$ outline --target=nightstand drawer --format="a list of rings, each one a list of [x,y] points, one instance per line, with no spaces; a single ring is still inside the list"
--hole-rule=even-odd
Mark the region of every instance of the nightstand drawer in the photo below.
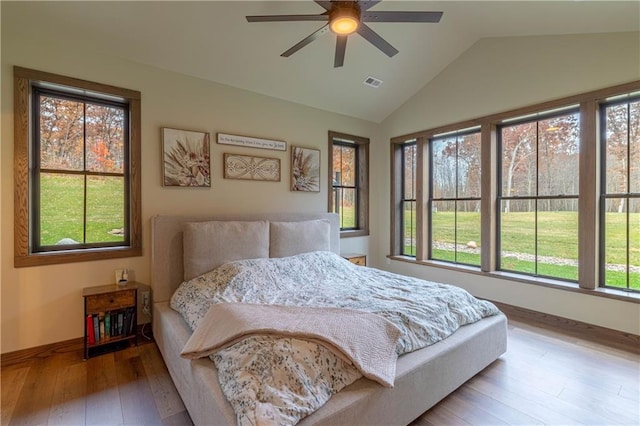
[[[366,266],[366,255],[360,254],[342,254],[341,256],[350,262],[357,265],[362,266]]]
[[[361,256],[357,257],[353,257],[349,259],[348,260],[352,263],[362,266],[366,266],[366,256]]]
[[[89,296],[86,297],[86,311],[89,313],[101,312],[119,309],[123,307],[134,306],[136,302],[135,299],[135,290],[127,290],[111,293],[101,294]]]

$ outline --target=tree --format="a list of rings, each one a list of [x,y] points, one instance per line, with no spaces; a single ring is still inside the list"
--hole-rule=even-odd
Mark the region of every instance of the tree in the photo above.
[[[502,127],[502,193],[503,197],[523,196],[540,197],[564,195],[577,196],[579,189],[579,116],[577,112],[540,120]],[[538,202],[538,210],[575,210],[577,206],[574,200],[559,200],[543,199]],[[520,203],[519,209],[533,210],[532,202]],[[504,213],[512,210],[510,200],[504,200]]]
[[[40,106],[40,135],[41,155],[40,162],[42,168],[70,170],[83,170],[83,127],[84,121],[82,103],[49,96],[42,96]]]
[[[87,104],[86,112],[87,134],[87,144],[88,150],[86,154],[86,166],[88,170],[97,171],[123,173],[123,160],[124,138],[122,131],[124,127],[124,116],[121,109],[105,106],[91,104]]]
[[[531,175],[530,171],[535,164],[530,161],[534,158],[535,152],[535,123],[527,123],[523,124],[510,126],[502,128],[502,146],[503,196],[526,195],[530,194]],[[506,200],[504,206],[504,213],[510,212],[510,200]],[[526,183],[526,190],[522,189],[520,185],[514,185],[514,179],[518,177],[516,183],[522,182]]]
[[[40,124],[41,168],[47,169],[70,170],[89,170],[94,171],[123,173],[124,136],[122,132],[124,125],[124,114],[120,108],[91,104],[50,96],[42,95],[40,99]]]
[[[432,159],[432,179],[433,191],[432,195],[433,199],[452,198],[479,198],[481,193],[481,155],[480,132],[472,133],[472,134],[435,139],[431,141]],[[460,211],[479,211],[479,203],[464,201],[457,203],[456,209]],[[451,208],[454,208],[454,203],[451,203]]]
[[[605,137],[606,149],[606,176],[606,191],[610,194],[623,194],[629,192],[640,192],[640,102],[636,102],[613,105],[606,108],[606,132]],[[620,196],[617,200],[617,207],[611,206],[612,211],[623,212],[624,208],[625,198]]]

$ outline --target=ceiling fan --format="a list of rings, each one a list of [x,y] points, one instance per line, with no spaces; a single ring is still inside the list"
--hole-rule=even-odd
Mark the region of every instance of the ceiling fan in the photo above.
[[[398,53],[396,49],[368,26],[365,22],[391,22],[400,23],[404,22],[431,23],[438,23],[442,16],[443,12],[404,11],[370,11],[370,9],[382,0],[321,1],[313,0],[325,10],[323,14],[311,15],[283,15],[245,16],[248,22],[308,21],[328,21],[325,25],[280,55],[284,57],[290,56],[330,30],[337,35],[334,67],[343,67],[348,35],[356,32],[391,58]]]

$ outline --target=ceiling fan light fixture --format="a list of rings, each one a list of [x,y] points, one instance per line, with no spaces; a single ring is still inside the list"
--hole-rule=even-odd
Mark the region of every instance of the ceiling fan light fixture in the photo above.
[[[330,29],[335,33],[339,35],[348,35],[354,33],[358,29],[359,23],[359,14],[357,10],[352,8],[338,9],[337,12],[332,15],[330,21]]]

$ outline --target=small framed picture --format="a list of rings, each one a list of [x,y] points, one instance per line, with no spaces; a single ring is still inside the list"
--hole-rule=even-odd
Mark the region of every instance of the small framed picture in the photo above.
[[[281,180],[281,170],[280,159],[255,156],[249,156],[236,154],[224,153],[224,179],[231,179],[278,182]]]
[[[163,166],[163,186],[192,187],[211,187],[210,152],[210,133],[169,128],[162,128]]]
[[[291,163],[291,191],[320,192],[320,150],[292,146]]]

